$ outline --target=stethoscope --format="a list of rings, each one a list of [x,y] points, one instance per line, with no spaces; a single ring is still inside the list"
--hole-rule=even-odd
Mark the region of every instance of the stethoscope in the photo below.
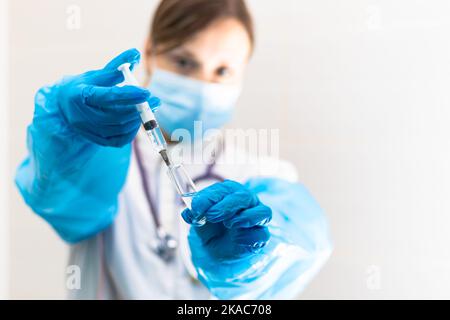
[[[155,231],[155,242],[152,248],[159,257],[166,262],[170,262],[175,256],[178,243],[176,239],[167,232],[163,227],[160,220],[159,207],[152,195],[151,188],[148,178],[147,171],[143,163],[142,155],[138,145],[137,138],[133,142],[133,147],[136,157],[139,173],[141,177],[141,182],[144,193],[154,225]],[[214,172],[216,161],[218,154],[215,154],[209,164],[208,164],[204,173],[192,179],[195,185],[203,180],[223,181],[224,177]]]

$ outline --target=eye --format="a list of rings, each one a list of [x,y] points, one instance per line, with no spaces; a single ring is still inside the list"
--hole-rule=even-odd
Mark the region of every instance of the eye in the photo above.
[[[231,71],[228,67],[222,66],[217,69],[216,74],[221,77],[226,77],[230,76],[231,72]]]
[[[174,60],[175,63],[178,69],[186,71],[187,70],[191,70],[196,68],[197,64],[191,59],[183,57],[176,57]]]
[[[180,58],[176,61],[178,66],[184,68],[188,66],[189,65],[189,61],[187,59],[183,58]]]

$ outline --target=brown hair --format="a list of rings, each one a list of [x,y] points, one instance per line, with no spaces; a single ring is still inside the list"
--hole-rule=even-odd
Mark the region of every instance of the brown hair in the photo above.
[[[171,50],[181,45],[190,39],[197,33],[205,29],[212,23],[223,18],[234,18],[241,22],[248,34],[252,47],[254,46],[254,32],[252,19],[244,0],[162,0],[159,5],[154,15],[150,33],[149,40],[153,48],[158,47],[157,55]]]

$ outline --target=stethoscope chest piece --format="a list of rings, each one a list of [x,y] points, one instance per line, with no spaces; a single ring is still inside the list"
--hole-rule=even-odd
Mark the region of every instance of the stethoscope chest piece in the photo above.
[[[171,262],[174,258],[176,254],[176,251],[178,247],[178,242],[170,235],[165,232],[162,228],[158,228],[156,233],[155,242],[153,246],[153,249],[158,256],[166,262]]]

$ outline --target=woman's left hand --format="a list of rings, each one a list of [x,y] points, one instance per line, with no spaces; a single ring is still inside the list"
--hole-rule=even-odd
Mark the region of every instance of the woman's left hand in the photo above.
[[[192,210],[186,209],[182,212],[182,217],[186,222],[191,224],[194,219],[199,216],[206,216],[206,224],[202,226],[193,226],[190,232],[189,241],[193,257],[201,257],[211,260],[208,262],[232,262],[258,253],[266,244],[269,240],[270,234],[266,225],[272,219],[272,212],[270,208],[261,203],[256,194],[238,182],[227,180],[223,182],[214,184],[202,190],[192,199]]]

